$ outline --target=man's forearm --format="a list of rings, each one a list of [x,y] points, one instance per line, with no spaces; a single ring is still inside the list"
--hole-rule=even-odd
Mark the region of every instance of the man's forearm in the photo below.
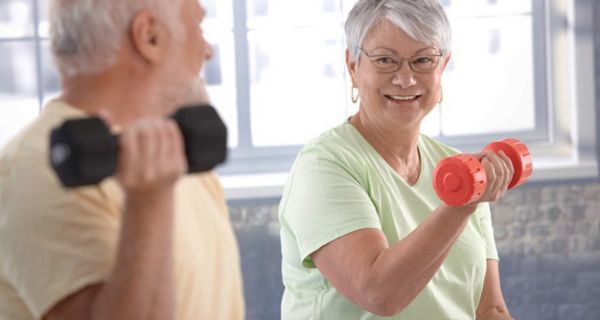
[[[157,316],[161,319],[172,319],[174,314],[173,269],[173,251],[174,199],[173,189],[168,192],[142,199],[130,197],[126,200],[116,260],[112,275],[103,285],[94,302],[91,319],[149,319]]]

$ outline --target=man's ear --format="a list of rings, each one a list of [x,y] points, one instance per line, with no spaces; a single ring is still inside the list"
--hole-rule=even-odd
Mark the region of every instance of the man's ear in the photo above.
[[[347,68],[351,77],[351,79],[353,87],[357,87],[356,76],[356,71],[358,58],[356,58],[352,61],[348,47],[345,52],[345,55]]]
[[[161,50],[165,44],[167,35],[165,27],[153,12],[146,10],[144,10],[135,15],[130,25],[130,36],[133,48],[141,57],[150,63],[155,63],[159,61],[162,53]]]

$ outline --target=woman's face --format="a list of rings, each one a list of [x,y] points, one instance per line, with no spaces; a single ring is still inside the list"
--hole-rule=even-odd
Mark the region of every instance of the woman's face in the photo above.
[[[360,109],[361,117],[365,117],[374,125],[389,125],[393,127],[418,128],[422,119],[430,112],[441,99],[441,75],[449,59],[448,55],[440,57],[440,50],[417,41],[408,36],[405,32],[385,19],[373,27],[365,37],[360,53],[360,58],[351,63],[347,52],[347,64],[354,84],[358,89],[360,96]]]

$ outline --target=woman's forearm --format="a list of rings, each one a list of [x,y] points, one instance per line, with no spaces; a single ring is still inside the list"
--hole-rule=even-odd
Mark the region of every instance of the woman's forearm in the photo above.
[[[422,290],[432,278],[443,263],[452,246],[464,228],[475,207],[464,208],[440,206],[417,228],[406,237],[397,243],[382,252],[374,262],[371,268],[371,277],[368,281],[371,292],[382,300],[388,313],[395,314],[408,305]]]

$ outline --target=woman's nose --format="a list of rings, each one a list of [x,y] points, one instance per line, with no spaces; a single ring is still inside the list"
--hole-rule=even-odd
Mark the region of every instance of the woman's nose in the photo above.
[[[415,74],[413,70],[411,69],[408,61],[401,61],[398,69],[393,73],[392,83],[401,87],[404,88],[410,87],[416,84]]]

